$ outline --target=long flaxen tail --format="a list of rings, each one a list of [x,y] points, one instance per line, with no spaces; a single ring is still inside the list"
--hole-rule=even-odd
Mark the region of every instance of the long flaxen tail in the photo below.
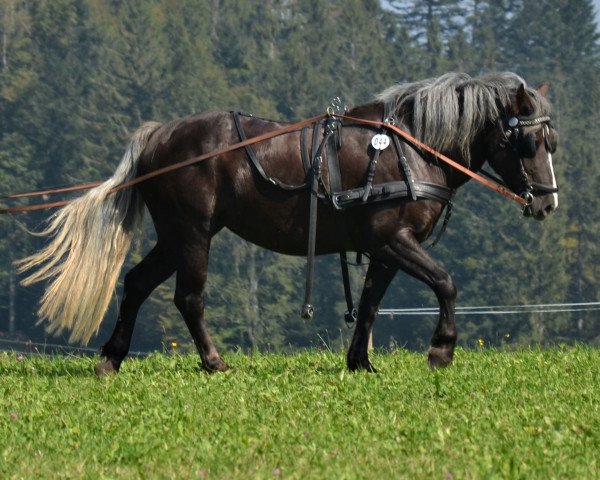
[[[112,177],[61,209],[50,218],[48,227],[39,235],[53,237],[50,243],[37,253],[18,262],[20,272],[36,269],[21,282],[25,286],[43,280],[48,281],[39,309],[39,322],[47,320],[47,331],[57,334],[65,330],[71,331],[69,341],[87,344],[92,336],[97,332],[112,297],[124,259],[130,247],[131,239],[143,216],[143,202],[136,188],[126,188],[115,193],[108,193],[116,186],[135,178],[139,158],[152,134],[161,124],[150,122],[143,125],[135,132],[117,169]]]

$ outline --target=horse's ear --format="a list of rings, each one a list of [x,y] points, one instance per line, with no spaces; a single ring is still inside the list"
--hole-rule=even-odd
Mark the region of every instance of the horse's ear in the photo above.
[[[534,108],[533,103],[528,93],[524,84],[522,84],[517,88],[516,99],[517,114],[525,116],[532,115],[534,112]]]
[[[537,86],[537,90],[543,97],[547,97],[549,89],[549,83],[545,82]]]

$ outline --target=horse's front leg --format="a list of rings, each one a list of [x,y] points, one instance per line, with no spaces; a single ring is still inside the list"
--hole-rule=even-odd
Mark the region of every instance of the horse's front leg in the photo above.
[[[432,368],[448,366],[452,361],[457,337],[455,318],[455,301],[457,294],[457,290],[451,277],[427,252],[416,239],[411,230],[407,229],[399,230],[393,240],[378,253],[378,258],[387,263],[391,263],[403,271],[429,285],[436,295],[440,309],[439,320],[431,340],[428,355],[429,364]]]
[[[177,268],[175,303],[183,317],[194,341],[201,358],[203,368],[210,372],[228,370],[228,366],[221,358],[207,330],[204,315],[204,290],[207,278],[208,264],[208,255],[209,245],[202,245],[183,246],[181,260]]]
[[[378,308],[387,288],[393,279],[396,272],[396,268],[391,268],[384,265],[376,260],[372,260],[369,265],[367,272],[358,310],[358,316],[354,333],[351,345],[347,354],[347,366],[352,371],[362,369],[372,372],[376,372],[368,357],[368,345]]]

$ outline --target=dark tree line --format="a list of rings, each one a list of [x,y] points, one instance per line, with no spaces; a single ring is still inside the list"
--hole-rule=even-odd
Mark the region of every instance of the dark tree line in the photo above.
[[[459,287],[458,305],[501,305],[598,302],[600,251],[597,240],[600,229],[600,163],[594,147],[599,134],[600,76],[598,37],[590,0],[397,0],[381,3],[374,0],[253,0],[242,2],[227,0],[0,0],[0,192],[13,192],[107,178],[115,168],[130,133],[144,120],[164,121],[207,109],[239,109],[266,117],[296,120],[322,112],[335,95],[357,105],[397,81],[409,81],[457,70],[475,74],[496,70],[514,70],[533,84],[550,81],[555,124],[562,136],[555,163],[561,189],[559,210],[545,223],[521,220],[518,209],[473,183],[459,192],[449,229],[433,254],[449,268]],[[226,346],[280,350],[324,343],[338,348],[348,337],[341,315],[345,309],[337,257],[318,258],[316,286],[317,317],[310,325],[299,320],[305,260],[268,253],[224,231],[213,244],[207,299],[207,318],[218,342]],[[600,342],[600,325],[594,311],[585,311],[458,317],[460,341],[469,346],[479,337],[489,342],[540,343],[570,341]],[[36,305],[42,287],[21,288],[12,262],[40,246],[40,240],[27,234],[23,228],[38,229],[45,215],[0,216],[0,335],[45,340],[42,326],[36,326]],[[136,349],[156,348],[173,341],[189,346],[189,336],[172,303],[173,285],[169,282],[158,289],[142,309],[134,340]],[[376,326],[376,343],[419,347],[428,341],[436,319],[427,317],[380,318]],[[386,296],[383,307],[419,307],[436,305],[429,289],[399,273]],[[153,229],[148,222],[127,264],[132,265],[152,246]],[[96,345],[107,336],[117,315],[114,306],[107,316]],[[357,298],[364,268],[352,271]]]

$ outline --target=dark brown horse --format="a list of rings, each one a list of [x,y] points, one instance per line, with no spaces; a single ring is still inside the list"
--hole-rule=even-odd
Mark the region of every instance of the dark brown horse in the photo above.
[[[310,179],[318,180],[316,255],[351,251],[367,253],[370,261],[359,306],[355,333],[347,355],[347,368],[374,371],[368,357],[368,341],[379,304],[398,269],[430,285],[439,302],[440,316],[429,347],[429,365],[442,367],[451,363],[457,336],[454,313],[457,290],[450,276],[421,245],[428,239],[452,192],[470,178],[409,142],[394,140],[395,133],[387,131],[388,148],[372,139],[387,130],[343,117],[323,126],[286,133],[255,144],[248,149],[240,148],[156,177],[114,194],[107,193],[117,185],[165,167],[202,155],[285,126],[280,123],[227,112],[214,112],[195,115],[165,124],[145,124],[136,132],[114,176],[55,214],[46,233],[55,237],[45,249],[22,262],[22,270],[38,268],[26,281],[50,280],[40,308],[40,317],[49,320],[50,331],[71,330],[71,340],[88,341],[102,320],[145,203],[157,231],[157,243],[148,255],[125,276],[123,296],[115,331],[101,351],[107,360],[97,366],[97,374],[118,370],[128,352],[137,312],[149,293],[176,272],[175,304],[184,318],[201,357],[203,367],[210,371],[227,369],[209,336],[204,317],[204,296],[211,238],[225,227],[247,240],[270,250],[293,255],[306,255],[309,236]],[[474,78],[460,73],[393,87],[376,97],[375,102],[352,109],[347,117],[390,122],[475,172],[488,162],[510,190],[529,200],[523,214],[540,220],[557,207],[557,189],[550,156],[556,147],[556,133],[550,124],[546,85],[531,90],[515,73],[501,73]]]

